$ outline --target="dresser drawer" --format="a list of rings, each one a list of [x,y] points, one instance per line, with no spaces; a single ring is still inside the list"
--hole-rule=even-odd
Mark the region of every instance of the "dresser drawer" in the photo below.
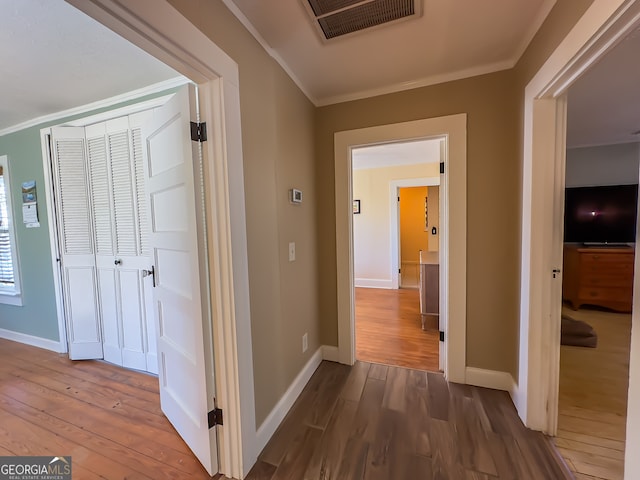
[[[589,286],[600,287],[628,287],[633,284],[633,272],[629,271],[614,274],[607,272],[608,273],[592,272],[585,272],[582,277],[580,284],[585,287]]]
[[[601,301],[624,302],[630,301],[632,297],[632,288],[627,287],[625,288],[597,287],[581,286],[578,296],[580,300],[583,300],[586,304],[590,301]]]
[[[593,261],[581,261],[580,268],[582,275],[586,275],[595,274],[611,276],[633,276],[633,262]]]
[[[596,263],[600,264],[621,263],[633,263],[634,254],[626,253],[581,253],[580,258],[581,263]]]

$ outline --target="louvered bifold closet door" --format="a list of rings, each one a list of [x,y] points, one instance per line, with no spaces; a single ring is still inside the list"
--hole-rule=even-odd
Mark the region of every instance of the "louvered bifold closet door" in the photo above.
[[[97,280],[97,286],[102,324],[104,359],[118,365],[122,365],[121,338],[121,331],[119,315],[117,276],[115,261],[115,240],[112,192],[106,130],[105,122],[85,127],[88,150],[88,164],[95,240]]]
[[[96,286],[97,284],[91,213],[92,209],[89,190],[86,158],[87,148],[83,128],[67,127],[52,128],[52,147],[55,188],[62,274],[64,278],[64,305],[67,322],[70,359],[80,359],[103,358],[100,314]]]
[[[110,173],[110,185],[112,202],[114,242],[116,274],[116,291],[118,310],[122,363],[125,367],[148,370],[146,353],[148,349],[145,293],[146,282],[142,274],[143,270],[150,267],[150,261],[140,255],[140,246],[139,211],[136,192],[136,175],[133,140],[129,126],[129,119],[125,117],[106,122],[106,134]]]

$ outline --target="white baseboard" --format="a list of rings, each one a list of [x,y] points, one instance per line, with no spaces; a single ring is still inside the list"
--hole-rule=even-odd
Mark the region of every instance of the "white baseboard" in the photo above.
[[[393,289],[393,281],[391,280],[372,279],[362,278],[354,278],[354,286],[361,288],[374,288],[389,289]]]
[[[339,362],[339,350],[337,346],[324,345],[321,347],[322,351],[322,356],[323,360],[335,362]]]
[[[483,369],[472,367],[466,367],[465,373],[466,383],[471,385],[488,388],[506,391],[513,397],[517,386],[511,374],[507,372],[498,371]]]
[[[2,338],[13,341],[60,353],[66,352],[66,347],[59,342],[18,332],[16,332],[0,328],[0,338]]]
[[[256,452],[260,453],[263,449],[293,405],[296,400],[323,359],[323,346],[320,346],[294,380],[276,405],[258,429],[256,433]]]

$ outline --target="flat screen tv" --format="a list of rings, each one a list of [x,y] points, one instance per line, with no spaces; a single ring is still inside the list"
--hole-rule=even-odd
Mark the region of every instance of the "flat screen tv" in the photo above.
[[[638,195],[638,184],[633,185],[625,185],[565,188],[565,242],[591,244],[610,244],[635,243]]]

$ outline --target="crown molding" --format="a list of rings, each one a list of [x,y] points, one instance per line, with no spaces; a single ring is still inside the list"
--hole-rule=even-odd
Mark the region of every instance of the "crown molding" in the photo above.
[[[183,76],[181,76],[160,82],[129,92],[80,106],[46,115],[35,118],[0,130],[0,137],[12,133],[26,129],[35,126],[56,121],[63,118],[79,115],[95,110],[112,106],[139,98],[183,85],[191,81]]]

